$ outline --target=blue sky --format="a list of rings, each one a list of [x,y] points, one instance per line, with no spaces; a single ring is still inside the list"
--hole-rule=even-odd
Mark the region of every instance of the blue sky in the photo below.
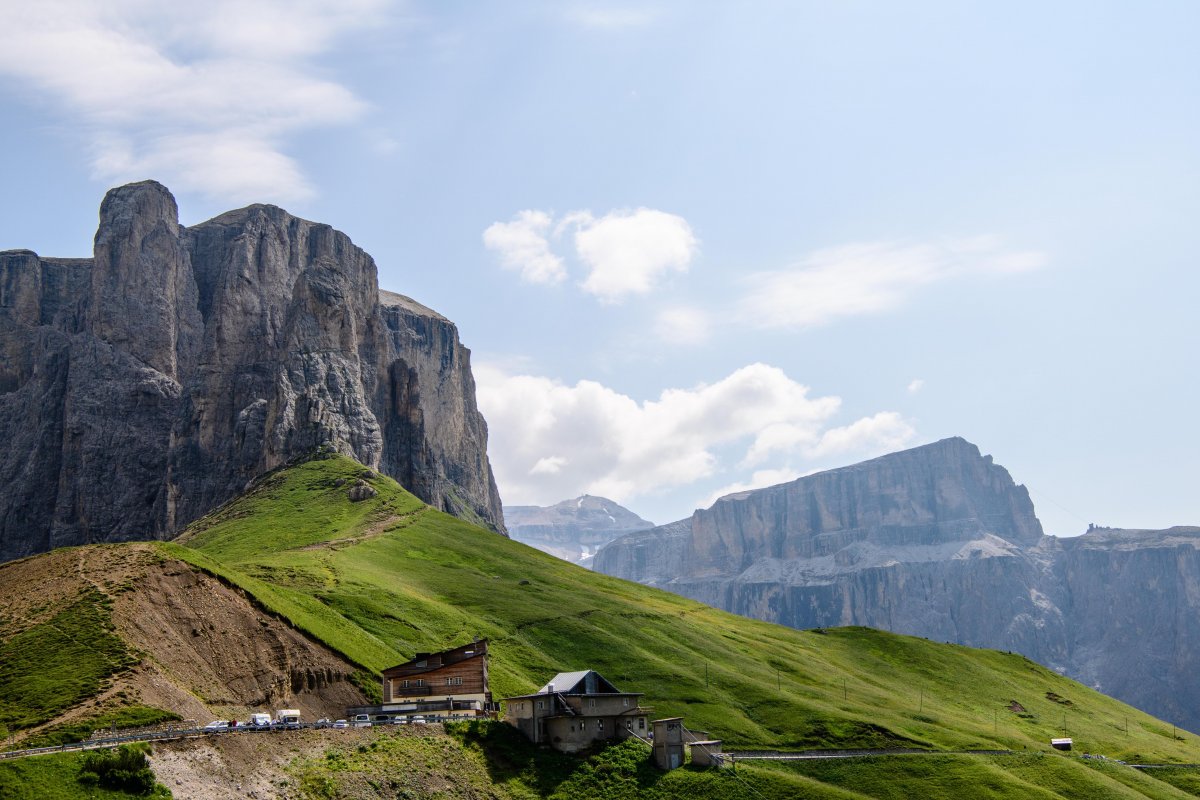
[[[410,295],[454,319],[473,357],[501,493],[507,503],[549,503],[584,492],[608,495],[658,523],[680,518],[724,492],[767,484],[955,434],[975,442],[1029,487],[1047,532],[1072,536],[1094,523],[1138,528],[1197,523],[1196,311],[1200,197],[1200,7],[1191,2],[1101,3],[840,2],[590,3],[211,2],[196,10],[142,0],[0,3],[0,150],[6,181],[0,197],[0,246],[62,256],[88,255],[99,201],[107,187],[151,176],[174,190],[186,225],[251,202],[271,202],[342,229],[377,259],[383,287]]]

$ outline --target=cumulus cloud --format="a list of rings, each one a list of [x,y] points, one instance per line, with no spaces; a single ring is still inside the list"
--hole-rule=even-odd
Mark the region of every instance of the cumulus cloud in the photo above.
[[[0,23],[0,75],[60,112],[86,142],[95,176],[111,181],[156,177],[182,190],[203,192],[229,201],[272,199],[282,201],[309,196],[313,190],[295,161],[283,151],[289,136],[314,127],[343,124],[359,117],[367,106],[348,89],[319,75],[311,61],[347,34],[379,23],[386,0],[304,0],[300,2],[220,0],[199,4],[157,3],[146,0],[41,0],[36,3],[6,3]]]
[[[660,311],[654,325],[654,333],[657,339],[670,343],[686,345],[702,344],[709,338],[711,323],[709,315],[699,308],[674,307]]]
[[[916,378],[912,380],[907,387],[907,391],[911,394],[915,394],[921,391],[925,383],[923,379]]]
[[[484,230],[483,239],[485,246],[498,254],[504,267],[519,271],[523,280],[532,283],[549,284],[561,282],[566,273],[562,260],[551,252],[549,242],[546,237],[552,222],[550,215],[542,211],[526,210],[519,212],[509,223],[496,222]]]
[[[816,251],[791,268],[757,274],[747,279],[748,290],[739,303],[738,316],[744,323],[761,328],[791,329],[823,325],[841,317],[878,312],[897,307],[922,285],[973,274],[1003,275],[1039,269],[1047,261],[1043,253],[1004,251],[997,237],[985,236],[926,244],[866,243],[845,245]]]
[[[913,441],[917,433],[912,425],[895,412],[881,412],[869,417],[862,418],[849,425],[826,430],[814,445],[805,448],[804,455],[812,459],[822,459],[849,454],[860,454],[873,451],[886,452],[902,449]]]
[[[489,423],[491,460],[506,502],[547,504],[585,492],[623,501],[651,493],[687,486],[731,469],[725,451],[757,451],[759,460],[770,455],[785,459],[810,454],[825,456],[843,449],[870,446],[873,437],[888,446],[896,441],[907,423],[889,411],[840,428],[830,426],[841,405],[838,397],[809,397],[809,388],[789,378],[780,368],[752,363],[711,384],[663,390],[656,399],[639,401],[594,381],[581,381],[572,386],[546,377],[510,373],[486,364],[475,369],[480,407]],[[791,472],[791,465],[768,464],[756,471],[757,476]],[[772,439],[764,445],[763,430],[787,430],[790,441]]]
[[[686,272],[698,248],[698,241],[684,217],[658,210],[643,208],[614,210],[598,218],[586,209],[565,214],[550,231],[553,218],[547,211],[524,210],[507,223],[495,222],[484,231],[484,244],[499,255],[504,266],[519,271],[525,281],[537,283],[559,282],[567,274],[562,258],[554,253],[552,241],[559,244],[570,233],[576,261],[587,274],[580,287],[605,302],[617,302],[631,295],[649,293],[671,272]]]
[[[596,220],[587,212],[576,212],[563,223],[575,225],[574,239],[577,255],[589,270],[583,285],[584,289],[605,301],[617,301],[631,294],[646,294],[666,273],[686,271],[699,245],[684,217],[648,208],[613,211]]]

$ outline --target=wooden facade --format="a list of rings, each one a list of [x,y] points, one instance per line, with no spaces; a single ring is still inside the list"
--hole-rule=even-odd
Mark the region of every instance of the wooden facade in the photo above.
[[[380,710],[391,713],[434,714],[441,716],[472,716],[481,715],[491,710],[492,701],[488,683],[487,663],[488,643],[485,638],[457,648],[435,653],[419,653],[411,660],[383,671],[383,702]]]

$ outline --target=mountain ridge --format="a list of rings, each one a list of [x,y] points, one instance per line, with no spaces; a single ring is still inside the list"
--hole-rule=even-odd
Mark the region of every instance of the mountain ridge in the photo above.
[[[598,548],[627,532],[653,528],[653,524],[608,498],[585,494],[547,506],[521,505],[507,505],[503,507],[506,525],[511,537],[573,563],[588,565]]]
[[[43,258],[28,249],[0,252],[0,437],[9,444],[0,453],[0,561],[72,544],[170,537],[202,514],[237,495],[253,478],[319,446],[327,445],[398,478],[429,503],[504,532],[500,499],[486,454],[487,428],[477,408],[469,354],[452,322],[403,295],[380,291],[374,260],[331,226],[300,219],[275,206],[255,204],[188,227],[180,226],[176,202],[164,185],[149,181],[112,188],[103,199],[92,259]]]
[[[618,539],[600,550],[594,565],[597,570],[675,592],[733,612],[802,629],[857,624],[945,641],[1017,651],[1191,730],[1200,729],[1200,678],[1189,665],[1200,652],[1200,528],[1179,527],[1155,533],[1096,529],[1080,537],[1061,539],[1043,534],[1026,490],[973,445],[957,437],[771,487],[727,496],[689,518]]]
[[[130,702],[173,709],[177,698],[193,697],[192,713],[243,717],[251,703],[287,702],[329,716],[340,695],[358,685],[353,670],[380,671],[419,652],[437,650],[479,635],[489,639],[489,671],[497,697],[527,693],[564,669],[595,669],[627,691],[643,692],[658,716],[683,716],[690,730],[704,729],[734,747],[798,749],[911,746],[936,752],[918,762],[904,758],[846,761],[847,775],[831,774],[819,765],[792,764],[792,782],[766,783],[764,767],[741,761],[736,771],[646,772],[643,785],[648,796],[731,797],[915,796],[940,785],[948,798],[984,780],[995,798],[1029,797],[1030,773],[1054,786],[1035,795],[1046,800],[1183,796],[1157,780],[1118,767],[1062,756],[1048,746],[1066,716],[1079,748],[1117,758],[1195,762],[1196,739],[1015,654],[966,648],[862,628],[799,631],[737,617],[671,594],[584,570],[424,505],[390,479],[333,452],[264,476],[235,500],[195,523],[181,542],[122,543],[63,549],[0,566],[0,643],[54,654],[61,639],[51,623],[73,619],[70,610],[97,591],[107,598],[88,607],[109,614],[125,653],[106,668],[105,712],[118,715]],[[296,762],[296,741],[284,734],[156,746],[152,763],[169,785],[186,770],[168,754],[193,754],[191,771],[210,772],[206,787],[220,782],[214,748],[248,748],[273,780],[251,784],[271,796],[304,796],[296,770],[328,765],[316,796],[395,796],[384,792],[352,793],[368,778],[391,787],[388,762],[368,765],[351,754],[408,746],[386,729],[322,744],[308,734],[301,741],[310,761]],[[585,759],[540,752],[502,723],[446,730],[488,774],[499,797],[637,797],[638,784],[611,784],[626,768],[642,770],[648,751],[635,741]],[[73,681],[80,671],[73,658],[44,660],[19,675],[0,668],[0,711],[23,696],[10,681]],[[77,729],[93,718],[87,694],[56,717],[34,703],[46,726],[70,718]],[[154,693],[136,675],[164,663],[180,691]],[[147,615],[137,610],[163,596],[163,582],[209,601],[166,604]],[[256,641],[279,635],[304,647],[271,653],[255,671]],[[1024,753],[1006,757],[962,756],[944,751],[1004,748]],[[348,493],[359,478],[376,493],[354,502]],[[888,791],[862,789],[863,777],[890,785]],[[577,782],[592,773],[604,781],[582,790]],[[742,781],[753,781],[758,793],[735,794]],[[357,766],[346,774],[334,765],[353,756]],[[439,756],[437,774],[461,767]],[[30,591],[52,577],[55,591]],[[317,662],[338,673],[330,681]],[[0,763],[0,787],[10,770]],[[31,730],[25,717],[15,732]]]

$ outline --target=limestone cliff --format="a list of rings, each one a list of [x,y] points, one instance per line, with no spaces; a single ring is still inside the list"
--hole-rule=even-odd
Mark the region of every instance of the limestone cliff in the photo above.
[[[1094,530],[1082,537],[1061,540],[1043,535],[1026,490],[969,442],[955,438],[760,490],[728,496],[686,520],[620,538],[598,552],[595,570],[664,588],[737,613],[800,628],[863,625],[974,646],[1017,651],[1154,714],[1200,731],[1200,674],[1193,668],[1200,644],[1200,528],[1179,528],[1156,532]]]
[[[429,504],[503,532],[501,505],[486,455],[486,425],[476,406],[468,353],[451,321],[403,296],[379,291],[375,262],[343,233],[264,204],[233,211],[190,228],[179,226],[176,202],[164,186],[151,181],[115,188],[103,200],[92,259],[53,259],[23,250],[0,253],[0,523],[0,561],[80,543],[170,537],[187,523],[237,494],[252,478],[320,445],[328,445],[394,477]]]
[[[626,533],[653,528],[653,524],[607,498],[585,495],[548,506],[504,506],[505,523],[511,537],[568,561],[589,567],[595,553],[601,546]]]

